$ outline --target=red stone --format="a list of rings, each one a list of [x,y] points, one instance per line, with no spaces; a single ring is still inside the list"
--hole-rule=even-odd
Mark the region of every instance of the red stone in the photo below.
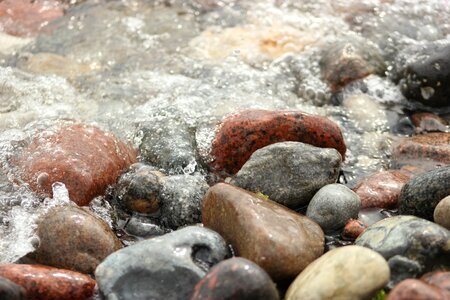
[[[255,110],[247,110],[238,114],[227,117],[221,124],[212,143],[211,155],[213,159],[211,166],[214,171],[227,174],[235,174],[249,158],[253,152],[261,148],[275,143],[287,141],[296,141],[310,144],[314,146],[326,148],[334,148],[339,151],[343,158],[345,157],[346,148],[341,131],[338,125],[325,117],[311,115],[297,111],[277,111]]]
[[[81,206],[86,205],[96,196],[103,195],[108,185],[115,183],[122,170],[136,161],[136,152],[110,134],[90,125],[75,124],[63,127],[59,131],[52,133],[44,133],[36,137],[26,149],[19,159],[13,162],[21,169],[21,178],[28,183],[34,191],[48,196],[52,196],[52,184],[57,181],[65,184],[69,192],[70,199]]]
[[[349,239],[353,239],[353,240],[360,236],[365,230],[368,226],[362,222],[363,221],[352,219],[350,219],[345,226],[342,234],[343,238]]]
[[[4,277],[21,286],[26,290],[27,300],[84,300],[89,298],[93,295],[96,282],[90,276],[67,270],[54,268],[41,265],[11,264],[0,265],[0,276]]]
[[[51,21],[64,15],[63,5],[59,2],[54,0],[4,0],[0,2],[0,30],[12,35],[19,36],[28,36],[40,32]]]
[[[406,279],[395,286],[393,290],[389,294],[386,300],[450,300],[450,294],[447,290],[436,287],[428,284],[420,280],[414,279]]]
[[[431,272],[433,273],[428,273],[422,276],[421,280],[422,280],[431,285],[444,289],[448,290],[450,293],[450,272]]]

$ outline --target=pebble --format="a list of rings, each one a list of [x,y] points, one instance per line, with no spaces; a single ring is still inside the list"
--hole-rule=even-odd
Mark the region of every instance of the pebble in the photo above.
[[[115,183],[122,170],[126,168],[136,160],[136,152],[110,134],[105,132],[94,126],[81,124],[76,124],[63,127],[55,132],[43,132],[34,137],[33,142],[27,147],[19,158],[14,163],[20,170],[21,179],[26,181],[35,192],[51,197],[52,193],[52,184],[56,182],[63,182],[68,189],[71,200],[81,206],[86,205],[95,197],[104,194],[108,185]]]
[[[435,169],[417,176],[408,182],[402,189],[399,199],[399,213],[405,215],[415,215],[429,220],[433,220],[433,214],[436,206],[442,199],[450,194],[450,166]]]
[[[357,238],[364,232],[367,227],[367,225],[362,222],[363,221],[352,219],[350,219],[346,224],[342,233],[342,237],[345,239],[355,240]]]
[[[434,114],[425,112],[419,112],[421,113],[416,113],[411,116],[411,120],[416,127],[416,132],[420,133],[427,132],[444,132],[448,131],[447,126],[447,121]]]
[[[237,255],[255,262],[267,272],[273,280],[291,279],[297,275],[308,265],[320,256],[324,250],[324,235],[320,226],[313,221],[270,200],[225,183],[219,183],[209,189],[203,201],[202,218],[204,226],[217,231],[232,245]]]
[[[389,294],[386,300],[423,300],[427,299],[438,300],[446,300],[450,299],[450,292],[444,289],[441,289],[432,285],[430,285],[420,280],[414,279],[406,279],[395,286]]]
[[[50,266],[72,270],[87,274],[91,274],[100,262],[110,254],[122,247],[120,242],[107,224],[92,213],[84,209],[74,206],[60,206],[51,209],[43,216],[38,224],[37,233],[39,240],[39,245],[35,252],[29,255],[33,259],[38,263]]]
[[[361,206],[361,202],[358,195],[342,184],[329,184],[321,188],[314,196],[308,206],[306,216],[318,223],[325,232],[335,230],[344,227],[348,220],[352,218],[357,218]]]
[[[84,300],[88,299],[94,294],[94,290],[96,283],[91,277],[77,272],[40,265],[14,264],[2,264],[0,267],[0,275],[21,286],[25,289],[26,299],[31,300]]]
[[[1,277],[0,278],[0,299],[5,300],[26,300],[25,295],[26,293],[24,288],[11,281],[5,278]]]
[[[308,204],[316,192],[325,185],[334,183],[338,180],[341,162],[341,156],[335,149],[329,148],[321,148],[298,142],[283,142],[270,145],[260,149],[253,153],[249,160],[243,165],[241,169],[231,181],[232,184],[253,192],[260,192],[266,195],[271,199],[290,208],[297,208]]]
[[[311,115],[297,111],[246,110],[237,114],[227,117],[219,125],[212,143],[210,154],[212,161],[210,164],[214,171],[229,174],[236,174],[255,151],[265,146],[279,142],[290,141],[294,141],[306,143],[317,147],[330,148],[335,148],[345,159],[346,148],[344,140],[340,129],[338,125],[329,119],[319,116]]]
[[[235,257],[223,261],[213,267],[207,275],[200,281],[196,284],[191,300],[221,300],[244,299],[255,299],[278,300],[279,296],[275,285],[267,273],[256,264],[244,258],[239,257]]]
[[[450,230],[450,196],[447,196],[438,203],[434,211],[434,212],[433,216],[434,222]]]
[[[132,299],[136,300],[143,299],[177,299],[182,300],[189,299],[195,286],[207,273],[212,266],[225,259],[228,255],[228,248],[222,237],[217,233],[209,229],[195,226],[190,226],[162,236],[145,240],[111,254],[96,268],[95,275],[100,290],[105,299]]]
[[[404,279],[417,276],[429,271],[429,268],[441,268],[450,267],[450,250],[448,246],[450,242],[450,232],[442,227],[432,222],[413,216],[397,216],[384,219],[368,227],[358,238],[355,242],[356,245],[367,247],[379,253],[387,260],[391,270],[391,279],[388,285],[391,288],[400,281]]]
[[[363,247],[355,246],[346,246],[331,250],[319,258],[307,267],[294,281],[289,287],[285,299],[290,300],[313,299],[370,299],[388,282],[390,273],[388,265],[383,257],[374,251]]]

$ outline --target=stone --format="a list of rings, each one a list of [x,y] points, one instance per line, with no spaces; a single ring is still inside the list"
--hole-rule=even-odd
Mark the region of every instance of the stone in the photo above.
[[[168,232],[163,228],[152,219],[142,216],[138,215],[133,215],[126,223],[123,229],[129,235],[136,236],[134,237],[148,238],[156,236],[160,236]]]
[[[202,220],[204,225],[220,233],[233,247],[237,255],[253,261],[261,267],[275,280],[291,279],[322,254],[324,250],[324,235],[322,229],[314,221],[268,199],[262,198],[237,187],[220,182],[209,189],[203,201]]]
[[[404,96],[408,99],[417,101],[427,106],[436,107],[445,107],[449,105],[448,96],[450,93],[450,45],[448,45],[439,49],[435,49],[431,52],[427,53],[428,57],[425,59],[419,59],[406,65],[402,75],[402,79],[400,83]]]
[[[229,253],[226,243],[218,233],[206,228],[194,226],[190,226],[161,236],[145,240],[111,254],[96,268],[95,275],[101,294],[107,299],[133,299],[138,300],[143,299],[189,299],[197,282],[204,277],[212,266],[225,259]]]
[[[400,140],[394,144],[392,152],[392,160],[396,161],[421,160],[436,162],[436,165],[450,164],[450,132],[434,132],[421,135],[417,135],[412,137],[408,137]]]
[[[207,275],[200,281],[196,284],[191,300],[221,300],[244,299],[255,299],[278,300],[279,296],[275,285],[267,273],[256,264],[246,259],[239,257],[235,257],[223,261],[213,267]]]
[[[219,126],[212,143],[210,153],[211,159],[210,166],[214,171],[229,174],[236,174],[239,170],[255,151],[268,145],[280,142],[289,141],[294,141],[306,143],[317,147],[330,148],[335,148],[345,159],[346,146],[339,126],[327,118],[311,115],[297,111],[278,111],[256,110],[246,110],[237,114],[228,117],[223,120]]]
[[[386,68],[381,52],[378,47],[361,38],[355,37],[339,40],[323,45],[322,57],[319,63],[321,68],[322,76],[329,85],[333,92],[338,91],[351,82],[365,77],[371,74],[383,74]]]
[[[5,278],[1,277],[0,278],[0,299],[5,300],[25,300],[25,289],[19,285]]]
[[[442,199],[450,194],[450,166],[438,168],[433,170],[419,175],[410,180],[402,189],[399,199],[399,213],[406,215],[415,215],[430,220],[432,220],[435,208]]]
[[[122,247],[121,243],[106,223],[87,210],[74,206],[59,206],[49,210],[41,219],[38,223],[37,233],[39,240],[39,247],[29,256],[39,263],[55,267],[67,269],[89,274],[93,273],[98,264],[110,254]]]
[[[346,246],[331,250],[319,258],[307,267],[294,281],[289,287],[285,299],[289,300],[312,299],[370,299],[388,282],[390,273],[389,268],[384,258],[376,252],[369,249],[357,246]]]
[[[71,200],[81,206],[86,205],[95,197],[104,194],[108,185],[115,183],[120,173],[136,160],[136,152],[120,141],[110,133],[105,132],[94,126],[81,124],[66,125],[55,132],[51,131],[44,131],[36,135],[30,145],[23,151],[22,155],[13,162],[20,170],[20,178],[28,183],[34,191],[48,197],[52,196],[52,184],[56,182],[63,182],[68,189]]]
[[[88,299],[93,296],[96,283],[90,276],[67,270],[40,265],[14,264],[2,264],[0,267],[0,275],[21,286],[25,289],[26,299],[31,300],[83,300]]]
[[[381,254],[388,262],[391,268],[391,279],[388,285],[391,288],[400,281],[407,278],[418,276],[434,268],[441,268],[450,267],[450,232],[444,228],[432,222],[413,216],[397,216],[384,219],[368,227],[358,238],[354,244],[369,248]]]
[[[434,210],[434,212],[433,216],[434,222],[450,230],[450,195],[439,201],[439,202]]]
[[[73,79],[77,77],[93,71],[93,70],[90,66],[85,64],[79,63],[67,57],[60,55],[52,53],[44,53],[35,54],[28,58],[26,62],[23,63],[23,67],[28,70],[34,73],[41,74],[53,74],[64,77],[69,79]]]
[[[450,272],[431,272],[426,274],[421,277],[421,280],[431,285],[435,286],[439,288],[444,289],[450,292]]]
[[[338,180],[341,162],[341,157],[337,150],[330,148],[320,148],[297,142],[284,142],[270,145],[255,151],[250,158],[232,180],[232,184],[253,192],[260,192],[266,195],[271,199],[290,208],[296,208],[307,205],[317,191],[325,185],[334,183]]]
[[[428,284],[420,280],[414,279],[406,279],[395,286],[389,294],[386,300],[420,300],[425,299],[442,300],[446,300],[450,299],[450,292]]]
[[[367,225],[362,222],[363,221],[352,219],[350,219],[346,224],[342,233],[342,237],[345,239],[355,240],[357,238],[362,234],[367,227]]]
[[[342,105],[344,107],[348,110],[349,117],[356,123],[357,127],[362,129],[365,132],[381,131],[386,131],[388,127],[388,122],[386,113],[384,108],[372,97],[366,94],[356,94],[344,98]]]
[[[369,208],[373,207],[390,209],[398,207],[398,201],[402,187],[410,180],[411,176],[408,174],[399,170],[387,170],[374,173],[360,180],[353,189],[360,199],[362,208]]]
[[[447,121],[434,114],[425,112],[419,112],[421,113],[416,113],[411,116],[412,123],[416,126],[416,133],[431,132],[444,132],[448,131],[447,126]]]
[[[305,215],[318,223],[324,231],[330,231],[339,229],[345,226],[345,225],[349,219],[358,217],[358,213],[360,209],[361,203],[358,195],[342,184],[329,184],[321,188],[314,196],[309,204]]]

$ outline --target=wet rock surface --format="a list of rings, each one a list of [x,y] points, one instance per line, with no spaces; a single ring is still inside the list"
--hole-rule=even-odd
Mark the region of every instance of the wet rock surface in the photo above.
[[[219,183],[208,190],[203,203],[202,220],[204,225],[220,233],[227,242],[231,244],[238,255],[257,263],[262,268],[275,280],[287,279],[295,277],[299,273],[309,264],[321,255],[324,250],[324,236],[320,226],[308,218],[294,212],[268,199],[262,199],[251,193],[228,184]]]
[[[19,285],[18,285],[11,281],[3,277],[0,277],[0,298],[4,300],[25,300],[25,289]]]
[[[338,178],[341,162],[341,155],[334,149],[329,149],[320,148],[297,142],[284,142],[270,145],[260,149],[253,153],[249,160],[245,163],[230,183],[253,192],[260,192],[266,195],[271,199],[279,203],[292,208],[296,208],[307,205],[317,191],[324,186],[336,182]]]

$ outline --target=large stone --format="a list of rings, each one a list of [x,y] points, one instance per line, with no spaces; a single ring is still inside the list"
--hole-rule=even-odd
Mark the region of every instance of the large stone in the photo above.
[[[391,280],[389,284],[391,288],[397,283],[406,278],[415,277],[433,269],[441,267],[450,267],[450,232],[444,228],[432,222],[412,216],[397,216],[382,220],[368,227],[359,237],[356,241],[356,245],[367,247],[381,254],[389,263],[391,270]]]
[[[447,196],[438,203],[434,211],[433,218],[436,223],[450,230],[450,196]]]
[[[0,299],[5,300],[26,300],[25,295],[26,293],[24,288],[11,281],[5,278],[1,277],[0,278]]]
[[[260,149],[253,153],[249,160],[245,163],[232,181],[232,184],[254,192],[261,192],[266,195],[271,199],[288,207],[295,208],[307,205],[317,191],[324,186],[328,184],[335,183],[338,179],[341,161],[341,156],[335,149],[314,147],[307,144],[296,142],[284,142],[270,145]]]
[[[253,194],[228,184],[219,183],[209,189],[203,201],[202,219],[205,226],[217,231],[233,246],[237,255],[248,259],[256,263],[266,271],[274,280],[289,279],[293,278],[309,264],[321,255],[324,250],[324,235],[319,225],[308,218],[294,212],[268,199],[260,198]]]
[[[254,299],[277,300],[279,299],[277,290],[274,284],[266,272],[254,263],[246,259],[238,257],[235,257],[221,262],[212,268],[210,271],[196,286],[193,294],[190,300],[221,300],[244,299]]]
[[[255,110],[247,110],[224,119],[219,126],[212,144],[210,153],[212,161],[210,165],[217,172],[229,174],[234,174],[239,170],[255,151],[261,148],[274,143],[286,141],[294,141],[301,142],[324,148],[336,148],[344,159],[345,157],[346,148],[341,131],[337,124],[326,118],[307,114],[297,111],[277,111]]]
[[[103,131],[94,126],[78,124],[61,127],[58,131],[44,131],[35,136],[33,141],[14,163],[19,167],[21,178],[29,184],[34,191],[50,197],[52,193],[52,183],[57,182],[63,182],[69,191],[70,199],[80,205],[86,205],[96,196],[103,195],[108,185],[115,183],[122,170],[126,168],[136,160],[136,152],[117,139],[111,134]]]
[[[37,232],[39,239],[39,245],[35,252],[29,255],[33,259],[39,263],[55,267],[67,269],[89,274],[93,273],[98,264],[111,253],[121,248],[121,243],[106,223],[88,211],[75,206],[59,206],[50,210],[43,216],[38,225]]]
[[[342,184],[330,184],[321,188],[314,196],[308,206],[306,214],[307,216],[319,224],[324,231],[336,230],[344,227],[348,220],[352,218],[357,218],[361,206],[361,202],[358,195]]]
[[[442,199],[450,194],[450,166],[447,166],[430,171],[417,176],[408,182],[402,189],[399,199],[399,210],[400,214],[413,215],[432,220],[435,207]]]
[[[423,300],[427,299],[434,300],[446,300],[450,299],[450,292],[444,289],[441,289],[435,286],[426,283],[420,280],[414,279],[406,279],[398,284],[389,294],[386,300]]]
[[[26,290],[26,299],[31,300],[83,300],[88,299],[93,296],[96,283],[90,276],[67,270],[54,268],[40,265],[11,264],[0,265],[0,276],[4,277],[21,286]]]
[[[346,247],[337,248],[328,252],[309,265],[294,281],[289,288],[286,294],[286,300],[318,299],[370,299],[388,282],[390,273],[388,265],[383,257],[374,251],[369,249],[357,246],[344,246]]]
[[[227,257],[228,251],[226,243],[219,234],[206,228],[190,226],[162,236],[142,241],[109,255],[97,268],[95,274],[101,293],[108,299],[146,299],[178,299],[182,300],[189,299],[197,282],[206,274],[211,267]]]

